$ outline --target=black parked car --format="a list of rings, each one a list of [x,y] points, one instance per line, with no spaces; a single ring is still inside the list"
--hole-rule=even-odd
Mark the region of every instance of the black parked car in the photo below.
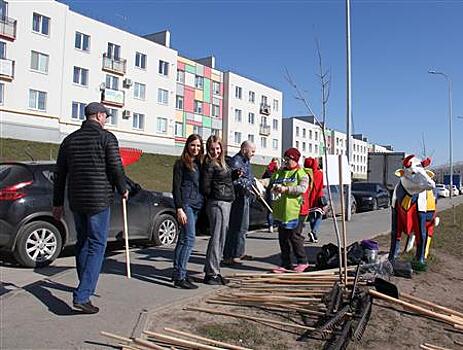
[[[352,193],[356,199],[357,205],[357,209],[365,211],[372,210],[376,210],[380,208],[388,208],[390,204],[390,197],[389,193],[385,187],[381,184],[377,183],[361,182],[357,182],[352,184]]]
[[[24,266],[31,267],[47,265],[57,258],[63,247],[75,244],[76,240],[76,235],[73,218],[66,199],[64,218],[60,221],[56,221],[52,215],[53,178],[56,165],[55,162],[12,162],[8,163],[0,163],[0,249],[12,251],[17,261]],[[144,190],[137,184],[127,178],[127,182],[130,194],[127,204],[130,239],[139,239],[150,240],[156,245],[172,244],[177,239],[178,229],[173,201],[169,194]],[[111,208],[111,219],[109,237],[109,241],[123,240],[123,222],[120,196],[116,193],[114,202]]]
[[[76,235],[74,221],[66,198],[64,218],[58,222],[52,216],[53,179],[56,163],[51,161],[45,162],[40,162],[10,162],[0,163],[0,250],[13,252],[15,259],[22,265],[28,267],[45,266],[55,260],[59,255],[64,247],[74,245],[76,241]],[[169,245],[176,241],[178,234],[178,226],[172,194],[145,190],[138,184],[127,178],[127,183],[130,195],[127,206],[129,229],[129,239],[134,240],[149,240],[155,245]],[[109,237],[108,241],[123,241],[123,224],[121,202],[121,198],[116,192],[111,211],[111,217]],[[250,226],[259,226],[265,224],[267,211],[257,200],[251,205]],[[198,221],[197,234],[207,234],[207,218],[204,214],[205,219]]]

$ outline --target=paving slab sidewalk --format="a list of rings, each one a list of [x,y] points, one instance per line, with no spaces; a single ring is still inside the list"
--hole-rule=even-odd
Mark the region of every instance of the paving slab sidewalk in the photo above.
[[[94,303],[101,308],[100,314],[92,315],[83,315],[71,310],[72,296],[71,292],[76,282],[75,270],[71,268],[22,287],[12,293],[7,293],[0,297],[0,349],[111,349],[114,342],[101,336],[99,332],[103,330],[125,336],[139,336],[149,318],[150,311],[161,309],[177,303],[187,303],[189,299],[213,292],[217,287],[208,286],[198,283],[199,289],[192,291],[173,289],[171,282],[173,247],[153,248],[136,247],[131,249],[132,277],[129,281],[125,276],[125,258],[122,252],[113,252],[105,258],[104,270],[101,275]],[[245,261],[240,271],[261,272],[267,271],[277,264],[279,251],[277,235],[260,230],[250,232],[247,241],[247,253],[253,255],[253,261]],[[390,209],[380,211],[356,214],[348,224],[348,242],[371,238],[389,231],[390,223]],[[189,267],[192,277],[201,278],[208,238],[199,236]],[[331,242],[336,243],[331,221],[325,220],[322,225],[319,246]],[[440,210],[450,206],[448,199],[439,202]],[[237,269],[223,269],[223,275],[232,274]],[[463,196],[453,200],[457,204],[463,202]],[[307,244],[308,254],[312,254],[312,245]],[[4,267],[0,267],[0,278],[3,282],[1,271]],[[154,318],[150,322],[163,322]]]

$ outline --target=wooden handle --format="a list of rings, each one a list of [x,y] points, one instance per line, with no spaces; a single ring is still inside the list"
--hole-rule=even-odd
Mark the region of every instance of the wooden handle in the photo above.
[[[224,347],[228,349],[237,350],[251,350],[253,349],[237,346],[212,339],[207,338],[196,335],[182,331],[180,331],[170,328],[164,328],[165,331],[175,334],[180,335],[194,339],[199,340]]]
[[[143,333],[148,335],[159,340],[167,342],[172,344],[181,345],[189,347],[194,347],[194,349],[203,350],[226,350],[228,349],[216,347],[199,343],[186,340],[173,337],[153,332],[149,331],[143,331]]]
[[[258,197],[264,205],[269,211],[271,213],[273,213],[273,209],[271,207],[267,202],[262,196],[259,191],[255,186],[254,184],[251,184],[253,190]]]
[[[402,298],[420,303],[442,311],[451,315],[457,316],[463,318],[463,313],[457,311],[437,304],[431,302],[408,294],[402,293],[400,293],[400,297],[402,300]]]
[[[129,250],[128,229],[128,224],[126,199],[123,196],[122,200],[123,220],[123,230],[125,243],[126,263],[126,270],[127,278],[131,279],[131,274],[130,257]]]

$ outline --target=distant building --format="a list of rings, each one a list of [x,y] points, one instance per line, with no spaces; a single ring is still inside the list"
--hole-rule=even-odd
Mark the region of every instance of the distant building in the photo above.
[[[282,150],[283,152],[290,147],[294,147],[299,150],[304,158],[309,157],[318,157],[322,155],[323,149],[323,139],[320,127],[315,122],[314,117],[300,116],[299,117],[283,118],[283,145]]]
[[[228,154],[233,155],[239,151],[241,143],[246,140],[252,141],[256,146],[256,152],[253,162],[261,164],[268,164],[273,157],[280,157],[282,150],[282,109],[283,97],[281,92],[275,89],[232,72],[224,72],[224,79],[223,138],[227,147]]]

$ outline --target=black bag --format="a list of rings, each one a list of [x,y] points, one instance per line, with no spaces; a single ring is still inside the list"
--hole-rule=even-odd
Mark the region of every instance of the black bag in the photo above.
[[[338,246],[334,244],[331,243],[321,246],[321,251],[317,255],[317,261],[316,265],[318,269],[324,269],[335,268],[339,266],[338,251]],[[357,241],[347,247],[347,261],[348,265],[357,265],[362,259],[364,255],[364,249]]]

